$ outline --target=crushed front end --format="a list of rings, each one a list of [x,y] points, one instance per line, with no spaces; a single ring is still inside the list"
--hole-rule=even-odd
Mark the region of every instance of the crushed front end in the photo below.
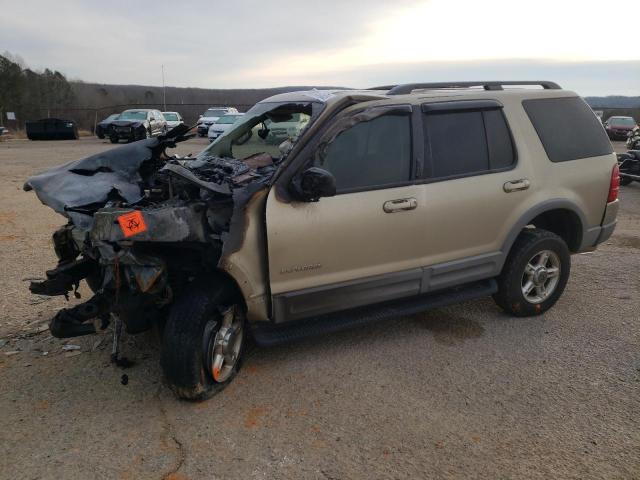
[[[49,325],[52,335],[63,338],[95,333],[94,319],[100,319],[104,328],[111,318],[121,320],[129,334],[148,330],[162,316],[174,297],[194,279],[217,268],[234,211],[241,210],[252,194],[264,188],[277,167],[272,156],[264,154],[253,155],[243,160],[211,156],[201,159],[180,159],[167,156],[166,149],[187,138],[188,127],[178,126],[165,136],[141,141],[62,166],[31,178],[25,185],[25,190],[34,190],[42,202],[69,218],[69,222],[53,234],[53,244],[60,263],[46,274],[46,279],[31,283],[30,291],[43,295],[76,295],[80,281],[85,280],[95,295],[85,302],[58,312]]]

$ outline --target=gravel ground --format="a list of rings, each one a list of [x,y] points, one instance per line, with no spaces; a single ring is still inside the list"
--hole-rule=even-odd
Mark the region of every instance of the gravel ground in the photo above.
[[[45,142],[11,141],[0,144],[0,281],[5,291],[0,303],[0,478],[216,479],[568,478],[640,478],[640,182],[621,188],[622,208],[616,234],[595,253],[573,257],[572,275],[563,297],[549,313],[534,319],[513,319],[501,313],[488,298],[288,346],[253,351],[235,382],[221,394],[202,404],[177,401],[162,384],[158,361],[158,343],[153,333],[125,338],[124,353],[137,363],[125,371],[109,365],[109,333],[63,341],[51,338],[45,328],[48,320],[66,301],[30,296],[26,282],[56,264],[49,235],[64,220],[21,189],[25,179],[37,171],[113,147],[94,138],[77,141]],[[181,146],[181,154],[201,149],[207,141],[193,140]]]

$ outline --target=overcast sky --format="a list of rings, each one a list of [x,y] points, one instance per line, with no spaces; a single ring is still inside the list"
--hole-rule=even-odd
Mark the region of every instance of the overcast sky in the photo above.
[[[37,69],[48,67],[59,70],[72,79],[103,83],[161,85],[163,63],[167,85],[209,88],[229,88],[295,85],[328,85],[358,87],[420,81],[517,79],[549,79],[583,95],[640,95],[640,51],[630,25],[625,25],[626,10],[615,9],[602,0],[539,0],[524,2],[517,0],[328,0],[311,2],[299,0],[214,0],[173,2],[124,0],[80,1],[0,0],[0,49],[21,56],[30,67]]]

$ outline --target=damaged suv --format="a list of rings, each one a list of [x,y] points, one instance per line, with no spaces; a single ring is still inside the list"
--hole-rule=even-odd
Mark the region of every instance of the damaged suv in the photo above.
[[[225,387],[239,370],[248,334],[260,345],[271,345],[489,295],[505,312],[517,316],[539,315],[554,305],[564,290],[570,272],[570,254],[592,250],[611,235],[616,223],[618,179],[616,158],[602,126],[582,98],[550,82],[467,82],[463,83],[399,85],[368,90],[323,91],[315,90],[277,95],[255,105],[242,119],[193,159],[168,156],[167,149],[191,137],[184,125],[156,138],[146,139],[58,167],[29,179],[24,187],[70,221],[52,235],[59,264],[30,287],[33,294],[69,295],[84,278],[95,295],[86,302],[58,312],[49,326],[57,338],[94,333],[97,325],[114,324],[114,360],[118,360],[118,341],[122,327],[134,334],[157,325],[163,333],[161,363],[169,385],[183,399],[204,399]],[[544,88],[504,88],[534,84]],[[563,128],[568,117],[573,129]]]

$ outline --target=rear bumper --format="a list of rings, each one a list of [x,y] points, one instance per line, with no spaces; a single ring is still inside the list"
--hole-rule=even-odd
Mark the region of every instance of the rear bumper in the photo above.
[[[620,132],[615,132],[609,131],[608,134],[610,138],[610,139],[621,140],[626,140],[628,137],[628,131]]]
[[[610,238],[615,228],[617,222],[616,218],[619,210],[619,201],[617,198],[614,202],[608,203],[605,212],[601,226],[601,230],[595,244],[598,244],[603,242]]]
[[[585,232],[579,252],[585,252],[594,250],[598,244],[604,242],[610,238],[614,231],[617,223],[617,215],[619,208],[619,201],[617,198],[615,201],[607,204],[601,225],[590,229]]]

